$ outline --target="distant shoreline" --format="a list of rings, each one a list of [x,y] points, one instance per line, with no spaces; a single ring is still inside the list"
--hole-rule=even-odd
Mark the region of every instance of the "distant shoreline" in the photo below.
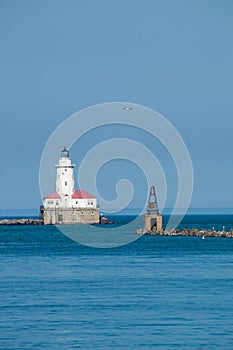
[[[210,212],[214,213],[217,211],[221,213],[225,212],[228,213],[233,213],[233,206],[231,207],[190,207],[187,209],[188,213],[193,212],[199,212],[197,213],[204,212]],[[20,212],[29,213],[35,213],[33,214],[39,213],[39,205],[38,208],[0,208],[0,215],[2,212],[7,213],[5,212],[12,213]],[[143,210],[143,208],[139,207],[129,207],[126,209],[129,213],[132,212],[138,212]],[[173,208],[171,207],[166,207],[162,209],[161,209],[165,215],[168,211],[169,213],[171,212]],[[102,210],[104,212],[109,210],[109,208],[101,208],[101,212]],[[121,209],[122,208],[117,209],[116,207],[115,209],[120,211]],[[179,208],[177,209],[182,209],[183,211],[183,208]]]
[[[36,214],[27,215],[26,213],[22,213],[15,211],[11,213],[4,211],[4,213],[0,211],[0,222],[4,220],[22,220],[29,221],[33,220],[36,221],[40,220],[40,216],[38,213]],[[214,213],[186,213],[183,218],[201,217],[208,217],[210,216],[215,217],[228,216],[232,216],[232,220],[233,218],[233,214],[232,212],[226,213],[227,212],[219,213],[221,212],[218,212]],[[113,218],[130,216],[128,217],[143,217],[144,213],[143,212],[139,214],[135,213],[127,213],[123,212],[113,213],[109,213],[104,211],[100,211],[103,216],[108,216]],[[162,217],[168,218],[172,215],[171,214],[164,213]],[[178,215],[173,215],[175,217],[179,217],[180,215],[176,214]]]

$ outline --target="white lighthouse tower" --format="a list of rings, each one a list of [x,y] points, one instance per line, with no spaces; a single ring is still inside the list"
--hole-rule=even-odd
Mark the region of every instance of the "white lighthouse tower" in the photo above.
[[[72,164],[71,160],[69,157],[69,151],[68,151],[65,146],[64,148],[61,152],[61,156],[59,160],[59,162],[56,166],[57,171],[56,186],[56,190],[57,194],[61,196],[61,201],[60,206],[66,208],[71,208],[72,206],[72,196],[75,190],[74,185],[74,170],[75,164]]]
[[[43,205],[41,208],[41,214],[45,225],[46,224],[63,224],[86,223],[99,223],[99,208],[97,205],[97,198],[94,196],[83,190],[75,190],[74,169],[76,164],[72,164],[71,160],[69,156],[69,152],[65,147],[61,152],[61,156],[56,166],[56,191],[51,193],[44,198]]]

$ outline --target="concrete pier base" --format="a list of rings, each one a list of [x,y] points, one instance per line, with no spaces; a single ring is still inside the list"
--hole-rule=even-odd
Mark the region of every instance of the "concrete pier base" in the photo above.
[[[162,232],[162,215],[160,214],[144,214],[144,233],[149,232]]]
[[[99,222],[99,208],[49,208],[47,209],[43,209],[42,218],[44,224],[98,224]]]

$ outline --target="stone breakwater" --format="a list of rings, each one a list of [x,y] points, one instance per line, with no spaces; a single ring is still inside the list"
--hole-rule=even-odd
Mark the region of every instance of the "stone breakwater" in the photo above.
[[[192,229],[185,229],[179,230],[181,229],[164,230],[160,232],[148,232],[144,233],[147,235],[151,235],[170,236],[194,236],[203,238],[212,237],[218,237],[233,238],[233,229],[229,231],[225,231],[205,230],[199,230],[194,228]],[[141,232],[137,232],[138,234],[142,234],[142,230]]]
[[[178,229],[164,230],[160,232],[158,232],[152,231],[144,233],[146,235],[168,236],[194,236],[202,238],[213,237],[218,237],[233,238],[233,228],[229,231],[225,231],[205,230],[200,230],[193,228],[191,229]],[[43,225],[43,221],[39,219],[21,218],[17,218],[13,219],[6,219],[0,220],[0,225]],[[143,229],[139,229],[134,233],[139,234],[143,234]],[[101,222],[101,224],[113,224],[113,222],[107,222]]]
[[[33,219],[25,218],[27,219],[22,218],[20,219],[6,219],[0,220],[0,225],[42,225],[43,223],[43,221],[39,219]]]
[[[44,225],[43,220],[37,219],[21,218],[17,218],[15,219],[6,219],[0,220],[0,225],[37,225]],[[99,223],[100,224],[115,224],[115,222],[109,221],[108,220],[106,217],[102,217]]]

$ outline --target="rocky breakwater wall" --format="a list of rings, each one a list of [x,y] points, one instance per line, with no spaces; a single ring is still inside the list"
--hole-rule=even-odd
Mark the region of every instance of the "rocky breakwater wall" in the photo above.
[[[6,219],[0,220],[0,225],[42,225],[43,223],[43,221],[39,219],[21,218],[17,219],[18,218],[14,219]]]
[[[144,233],[147,235],[151,235],[170,236],[195,236],[203,238],[212,237],[218,237],[233,238],[233,229],[229,231],[225,231],[205,230],[199,230],[194,228],[192,229],[185,229],[179,230],[181,229],[164,230],[160,232],[148,232]]]

